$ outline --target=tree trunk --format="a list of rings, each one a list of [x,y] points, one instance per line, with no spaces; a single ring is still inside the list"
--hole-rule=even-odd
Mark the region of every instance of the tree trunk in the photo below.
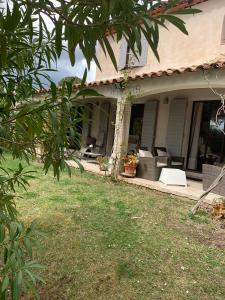
[[[121,161],[124,154],[126,154],[127,150],[129,134],[130,121],[131,109],[131,102],[130,102],[128,97],[124,94],[123,96],[123,93],[119,99],[118,97],[117,106],[116,121],[115,128],[114,143],[113,147],[112,160],[112,164],[111,175],[114,180],[117,180],[119,174],[121,170]]]

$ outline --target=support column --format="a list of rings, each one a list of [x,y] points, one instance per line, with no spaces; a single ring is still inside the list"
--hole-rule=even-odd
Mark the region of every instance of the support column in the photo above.
[[[82,133],[81,140],[81,146],[86,146],[87,136],[88,138],[89,132],[89,127],[91,122],[90,117],[90,113],[91,109],[89,105],[87,104],[85,104],[83,110],[84,108],[83,119]]]
[[[114,140],[115,127],[116,117],[117,104],[113,102],[111,102],[110,109],[109,119],[108,124],[108,132],[107,139],[106,154],[107,156],[111,156],[112,155]]]
[[[111,174],[114,179],[117,179],[122,167],[121,160],[122,156],[127,153],[129,134],[130,123],[131,113],[131,101],[130,99],[125,92],[122,91],[120,96],[117,101],[116,121],[115,128],[114,142],[113,149],[112,158],[113,162],[113,166]]]

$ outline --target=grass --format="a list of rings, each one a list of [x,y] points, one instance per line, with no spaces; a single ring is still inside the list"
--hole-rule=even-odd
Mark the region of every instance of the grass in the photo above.
[[[204,213],[191,220],[187,213],[192,206],[193,202],[123,183],[113,183],[106,178],[74,170],[71,180],[67,174],[62,174],[60,181],[53,179],[51,174],[44,176],[40,165],[35,164],[32,168],[37,171],[37,179],[31,180],[29,190],[22,193],[23,199],[18,198],[17,205],[23,220],[28,223],[33,219],[37,219],[39,229],[45,233],[46,237],[39,237],[39,245],[36,250],[37,259],[47,267],[42,272],[47,284],[40,286],[41,299],[141,299],[224,299],[225,291],[225,262],[223,238],[225,231],[218,228]],[[10,168],[17,163],[9,161]]]

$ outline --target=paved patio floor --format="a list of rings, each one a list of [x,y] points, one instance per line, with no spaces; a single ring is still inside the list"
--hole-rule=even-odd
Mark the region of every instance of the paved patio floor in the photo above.
[[[140,186],[141,186],[162,192],[174,195],[188,198],[194,200],[198,200],[198,199],[203,192],[202,186],[202,182],[200,181],[191,180],[187,180],[188,185],[187,187],[179,186],[169,186],[162,183],[158,181],[157,182],[144,179],[135,177],[136,178],[126,178],[121,176],[118,178],[122,181]],[[104,172],[99,170],[99,167],[97,163],[91,162],[84,160],[81,161],[81,162],[83,166],[86,171],[95,173],[96,174],[102,175],[103,176],[108,174]],[[221,196],[211,193],[206,197],[205,201],[211,203],[213,200],[221,198]],[[68,160],[67,162],[69,166],[73,167],[78,168],[77,164],[72,160]]]

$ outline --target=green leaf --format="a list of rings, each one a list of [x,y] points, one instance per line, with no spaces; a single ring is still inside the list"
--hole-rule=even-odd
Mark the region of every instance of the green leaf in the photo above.
[[[18,282],[18,286],[21,286],[22,284],[23,279],[23,275],[21,270],[19,270],[19,272],[17,274]]]
[[[95,90],[93,89],[88,88],[84,88],[84,89],[79,90],[76,94],[75,96],[77,97],[81,97],[82,95],[82,97],[95,96],[104,96],[102,95]]]
[[[13,240],[16,234],[17,230],[17,224],[15,222],[11,222],[10,225],[9,233],[10,235],[11,240]]]
[[[53,100],[56,100],[57,96],[57,88],[55,83],[51,81],[51,91]]]
[[[43,31],[42,22],[42,18],[40,14],[39,15],[39,47],[41,47],[43,38]]]
[[[81,87],[83,88],[86,82],[87,76],[87,68],[85,68],[85,69],[81,83]]]
[[[12,281],[12,300],[16,300],[20,298],[19,292],[18,281],[17,273],[15,277]]]
[[[103,41],[105,45],[108,52],[110,58],[117,72],[117,62],[112,48],[108,40],[108,38],[104,36],[103,39]]]
[[[5,227],[2,223],[0,226],[0,243],[2,243],[4,241],[5,237]]]
[[[188,32],[185,26],[185,25],[184,21],[175,16],[171,15],[163,15],[162,18],[168,21],[175,26],[181,31],[185,34],[188,35]]]
[[[0,54],[1,52],[0,58],[0,62],[1,60],[0,66],[2,65],[4,68],[7,64],[7,41],[5,35],[3,35],[2,38],[2,40],[0,44]]]
[[[70,97],[72,93],[72,89],[73,85],[72,83],[73,79],[72,81],[66,81],[67,91],[69,97]]]
[[[6,275],[3,280],[1,288],[2,293],[3,292],[8,288],[9,284],[9,279],[8,275]]]
[[[144,34],[154,54],[158,61],[160,61],[160,59],[157,49],[157,42],[159,41],[155,40],[155,43],[153,42],[150,35],[148,35],[146,31],[143,31]]]
[[[81,172],[85,172],[83,171],[85,170],[83,165],[82,164],[79,159],[74,158],[73,160],[75,161],[79,168]]]
[[[69,49],[68,47],[70,61],[72,66],[76,65],[75,64],[75,47],[70,46]]]
[[[56,51],[58,58],[60,57],[62,50],[62,21],[60,17],[58,21],[57,21],[55,25],[56,33],[55,39]]]
[[[19,5],[16,3],[14,3],[14,5],[12,13],[12,18],[11,16],[12,22],[12,26],[11,30],[15,30],[19,23],[21,18],[21,14],[19,9]]]
[[[33,273],[26,269],[25,270],[25,274],[26,272],[29,276],[33,284],[36,285],[36,279]]]
[[[32,250],[32,245],[30,240],[28,240],[30,239],[26,237],[24,240],[24,244],[28,253],[31,258],[32,258],[33,253]]]
[[[202,12],[202,10],[190,8],[191,9],[185,8],[187,9],[180,9],[178,10],[173,12],[172,14],[175,15],[192,14],[197,14]]]

